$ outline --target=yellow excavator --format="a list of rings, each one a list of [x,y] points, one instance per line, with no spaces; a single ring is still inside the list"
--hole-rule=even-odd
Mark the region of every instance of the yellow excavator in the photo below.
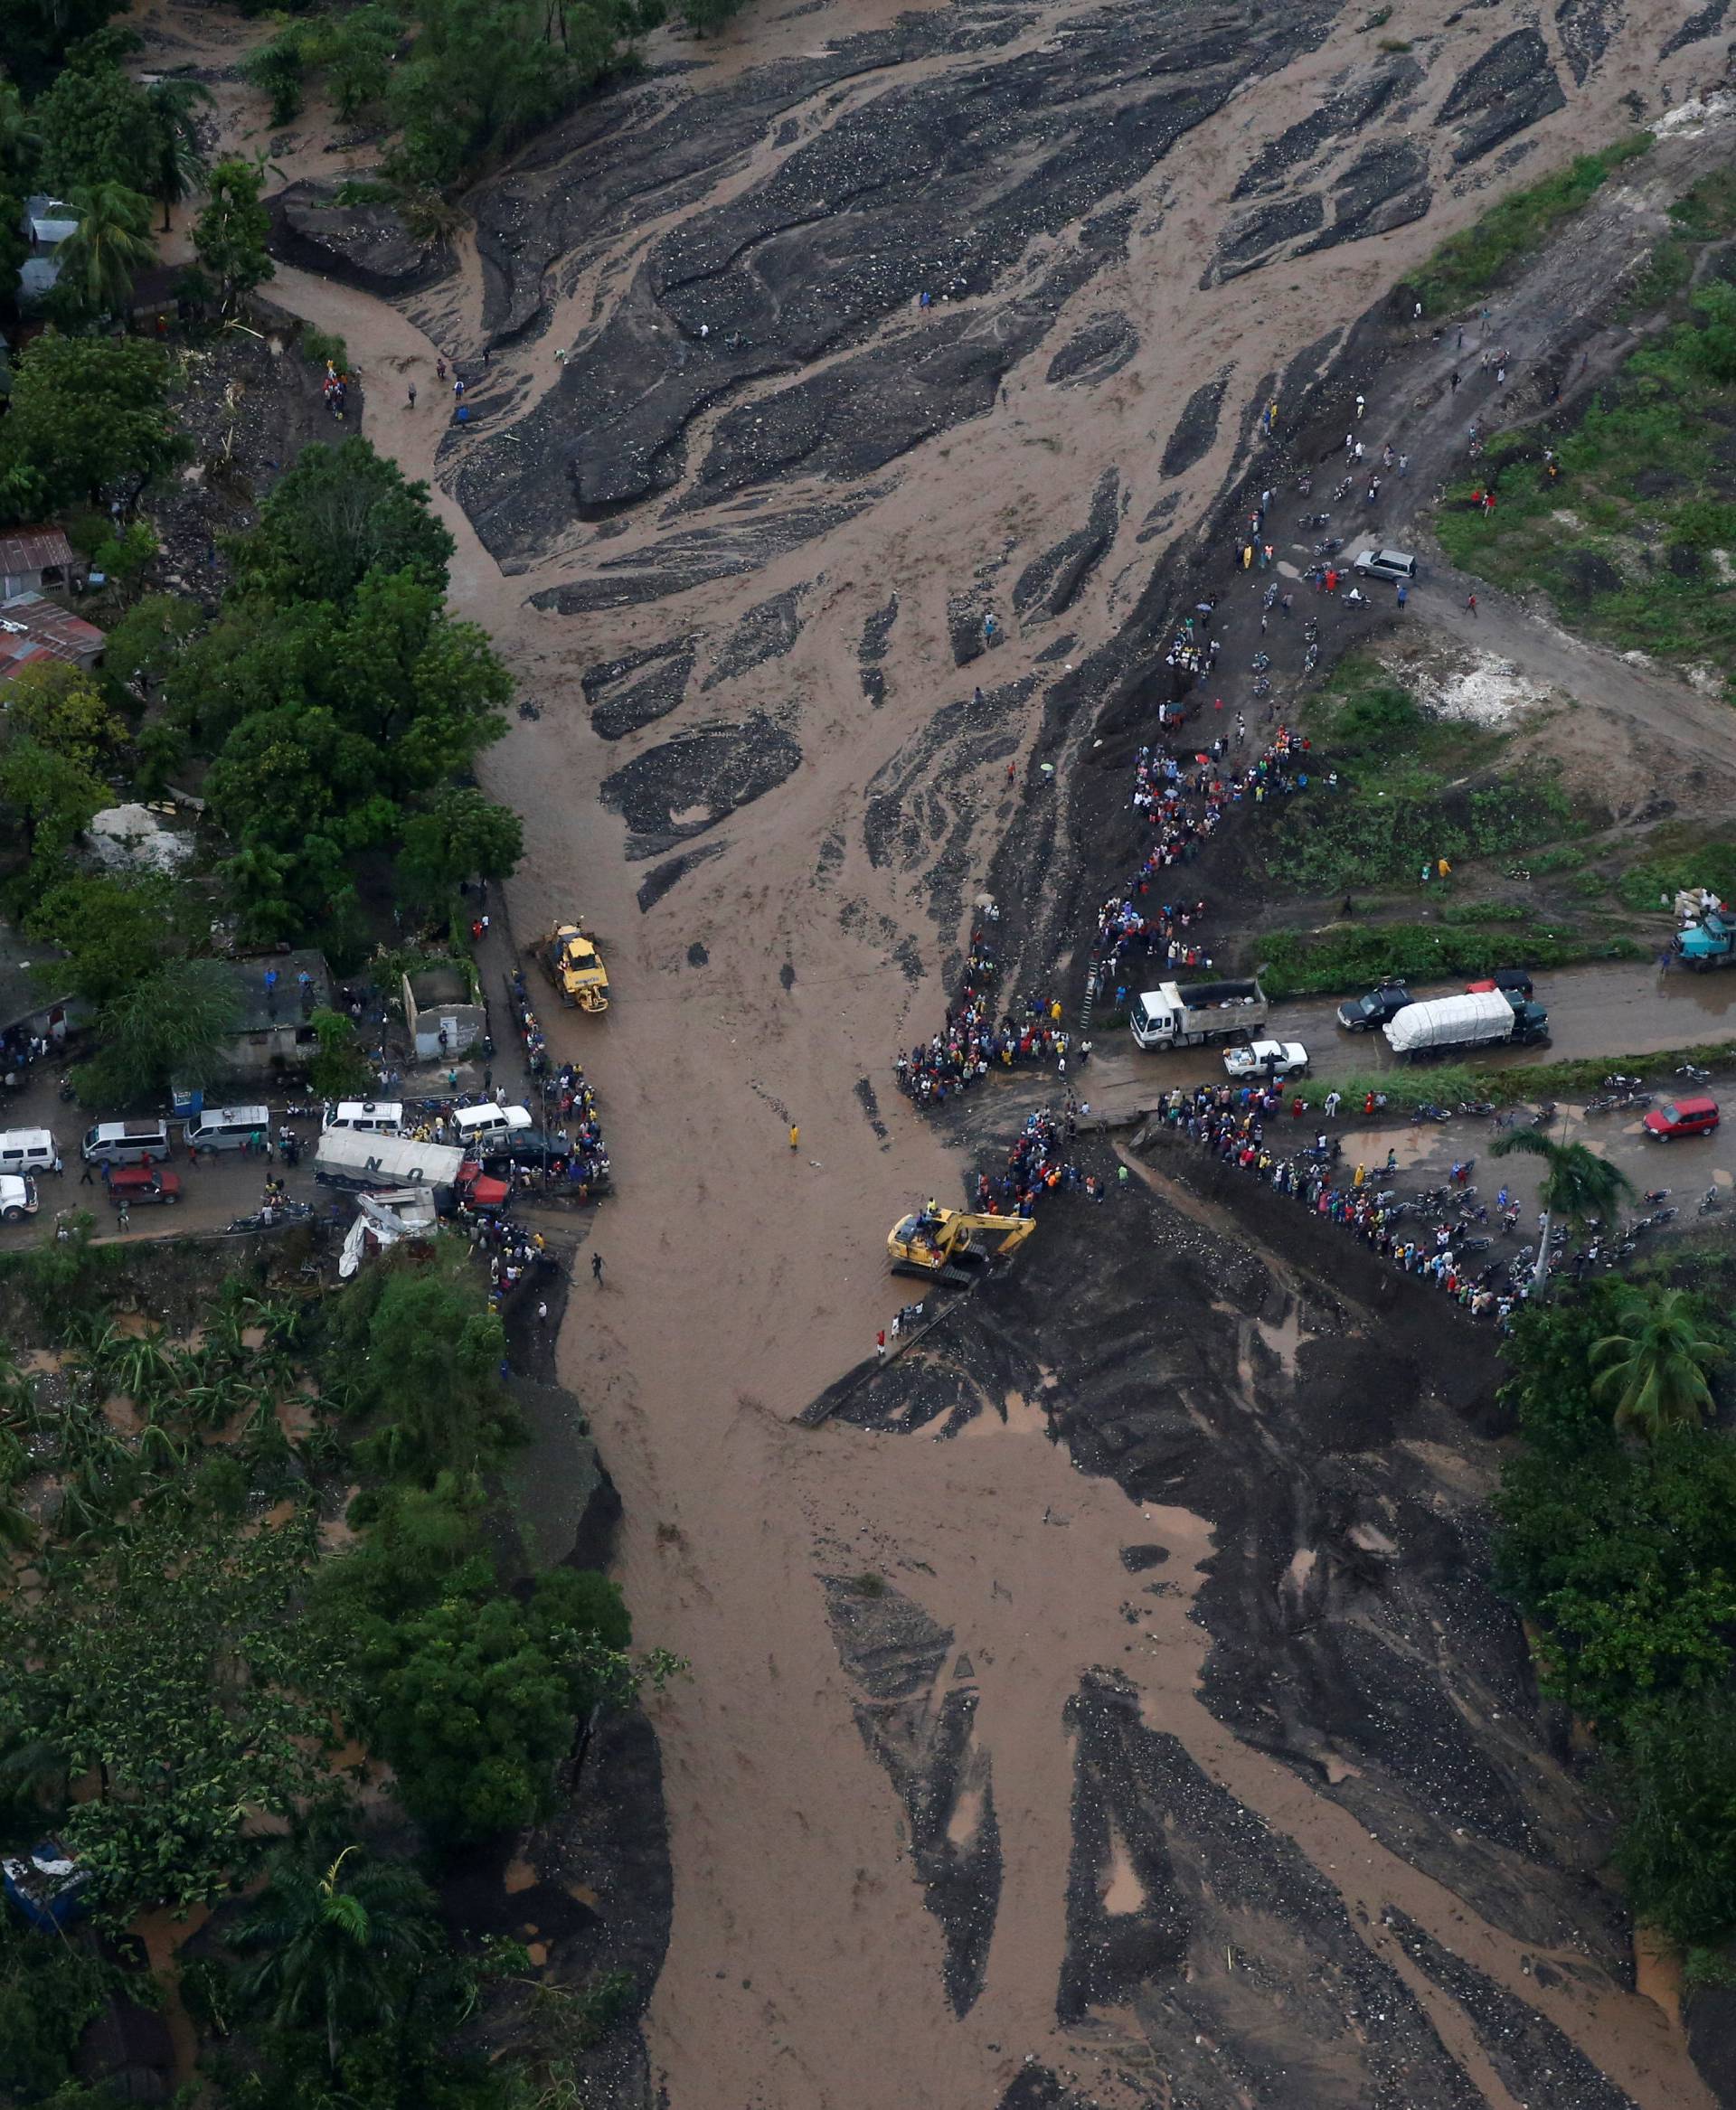
[[[931,1201],[922,1211],[901,1218],[888,1236],[888,1249],[892,1271],[952,1283],[969,1284],[986,1271],[1004,1266],[1036,1229],[1034,1219],[987,1214],[969,1214],[938,1207]],[[991,1251],[976,1241],[988,1237],[998,1240],[998,1249]]]
[[[593,1013],[600,1013],[609,1008],[608,974],[596,943],[573,923],[559,924],[545,940],[542,948],[542,961],[563,1003]]]

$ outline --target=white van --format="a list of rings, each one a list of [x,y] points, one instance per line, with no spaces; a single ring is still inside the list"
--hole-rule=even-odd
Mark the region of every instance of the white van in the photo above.
[[[270,1109],[264,1105],[205,1109],[185,1122],[185,1138],[189,1150],[220,1150],[242,1148],[256,1135],[269,1136],[270,1130]]]
[[[35,1213],[38,1206],[37,1192],[33,1179],[6,1174],[0,1176],[0,1221],[9,1224],[18,1221],[27,1215]]]
[[[397,1135],[401,1130],[403,1110],[402,1102],[326,1102],[321,1127],[324,1132],[344,1129],[360,1132]]]
[[[524,1107],[484,1104],[458,1109],[451,1118],[460,1144],[467,1147],[485,1142],[493,1142],[515,1133],[532,1130],[534,1125],[531,1113]]]
[[[146,1120],[99,1124],[88,1130],[81,1143],[81,1154],[86,1162],[116,1164],[138,1164],[167,1161],[172,1155],[170,1134],[166,1122]]]
[[[0,1131],[0,1174],[40,1174],[62,1172],[62,1162],[52,1131],[42,1128]]]

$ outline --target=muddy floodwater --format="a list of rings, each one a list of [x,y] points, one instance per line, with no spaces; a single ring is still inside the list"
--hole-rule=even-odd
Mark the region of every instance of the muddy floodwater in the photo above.
[[[615,999],[606,1018],[552,1017],[553,1054],[583,1061],[600,1097],[618,1180],[568,1306],[559,1355],[625,1502],[618,1565],[638,1630],[693,1665],[655,1705],[674,1866],[674,1930],[645,2021],[650,2084],[675,2110],[1033,2110],[1048,2104],[1709,2110],[1679,2026],[1633,1986],[1629,1931],[1600,1870],[1609,1823],[1534,1698],[1522,1635],[1486,1587],[1491,1343],[1156,1154],[1123,1183],[1109,1144],[1084,1146],[1111,1200],[1059,1197],[1012,1277],[966,1303],[883,1371],[864,1366],[910,1286],[886,1275],[885,1230],[920,1195],[952,1198],[1006,1138],[921,1121],[892,1089],[892,1055],[940,1024],[980,893],[999,895],[1016,989],[1047,996],[1105,890],[1074,767],[1096,739],[1151,738],[1162,640],[1183,599],[1188,540],[1258,457],[1263,417],[1329,452],[1360,389],[1375,443],[1415,416],[1419,469],[1456,429],[1439,344],[1385,295],[1501,192],[1712,85],[1722,48],[1673,0],[1571,0],[1558,7],[979,5],[758,5],[714,42],[653,39],[646,78],[577,114],[482,187],[451,251],[358,259],[292,199],[276,299],[347,340],[373,442],[428,479],[456,540],[454,601],[490,628],[539,711],[488,756],[487,787],[524,815],[527,852],[486,965],[575,914],[599,931]],[[1546,977],[1556,1055],[1633,1052],[1716,1037],[1736,989],[1621,966]],[[1330,1070],[1381,1054],[1307,1003],[1274,1019]],[[1726,745],[1722,709],[1660,681],[1647,697],[1668,738]],[[339,127],[312,125],[272,150],[295,184],[340,173]],[[217,60],[206,18],[165,9],[162,48]],[[1651,235],[1616,198],[1598,236],[1637,256]],[[436,357],[468,376],[468,427],[448,425]],[[1686,163],[1718,146],[1697,118],[1659,146]],[[1540,332],[1575,310],[1571,288],[1511,325]],[[1014,1121],[1054,1080],[999,1095]],[[1386,387],[1382,360],[1438,362]],[[1241,668],[1258,611],[1236,604]],[[1615,251],[1582,262],[1590,299]]]

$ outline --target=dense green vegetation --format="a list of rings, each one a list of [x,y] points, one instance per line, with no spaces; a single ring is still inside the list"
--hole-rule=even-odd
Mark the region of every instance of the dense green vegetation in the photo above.
[[[0,1846],[58,1836],[93,1876],[97,1921],[118,1929],[143,1908],[212,1905],[218,1914],[185,1973],[184,1998],[206,2040],[212,2101],[250,2110],[329,2104],[333,2110],[505,2110],[522,2101],[520,2062],[488,2068],[452,2041],[488,1979],[528,1967],[512,1945],[457,1943],[439,1921],[433,1889],[448,1851],[546,1814],[580,1718],[678,1667],[661,1652],[629,1655],[630,1625],[616,1586],[594,1572],[502,1570],[511,1532],[492,1512],[484,1475],[518,1440],[515,1418],[499,1377],[502,1330],[462,1242],[439,1239],[425,1259],[400,1248],[332,1301],[279,1298],[239,1277],[221,1284],[197,1342],[117,1323],[137,1299],[129,1249],[92,1245],[86,1220],[69,1239],[0,1258],[0,1296],[63,1361],[52,1398],[0,1351],[0,1651],[30,1672],[0,1685]],[[149,2001],[150,1983],[0,1917],[0,2099],[60,2105],[80,2034],[113,1990]],[[357,1794],[349,1738],[390,1767],[400,1818],[383,1827]],[[354,1543],[332,1551],[328,1531],[359,1477],[347,1513]],[[287,1820],[288,1838],[260,1837],[259,1814]],[[237,1893],[262,1873],[265,1887],[245,1905]]]
[[[1654,948],[1627,937],[1580,937],[1521,909],[1517,916],[1459,921],[1445,916],[1436,922],[1378,921],[1337,924],[1320,930],[1279,929],[1262,934],[1254,948],[1261,982],[1270,997],[1351,994],[1389,976],[1420,983],[1462,976],[1473,980],[1501,966],[1522,965],[1539,970],[1601,958],[1646,958]]]
[[[297,13],[248,61],[248,77],[269,99],[273,124],[288,123],[298,112],[312,84],[322,84],[344,122],[373,122],[387,138],[375,193],[410,207],[409,217],[431,221],[427,232],[449,231],[438,197],[559,117],[603,80],[635,64],[638,40],[672,12],[664,0],[408,0],[402,8],[373,0],[354,10]],[[699,34],[721,25],[739,11],[743,0],[677,0],[676,11]]]
[[[1458,565],[1510,588],[1547,591],[1570,624],[1620,650],[1637,649],[1684,664],[1710,664],[1725,676],[1736,646],[1736,590],[1731,569],[1736,547],[1736,474],[1731,459],[1731,423],[1736,416],[1736,287],[1714,280],[1693,295],[1690,316],[1635,353],[1573,429],[1557,434],[1533,428],[1500,435],[1489,443],[1475,476],[1448,494],[1435,522],[1442,546]],[[1473,487],[1495,491],[1497,509],[1489,516],[1469,502]],[[1551,482],[1543,450],[1552,443],[1561,475]]]
[[[1442,243],[1412,283],[1430,316],[1453,313],[1497,287],[1559,231],[1563,222],[1586,205],[1615,170],[1650,149],[1652,135],[1641,132],[1604,150],[1579,156],[1564,169],[1503,199],[1467,230]]]
[[[1360,654],[1344,660],[1306,709],[1306,727],[1325,766],[1312,771],[1308,797],[1284,806],[1260,837],[1260,856],[1274,888],[1329,892],[1420,883],[1420,871],[1445,857],[1454,868],[1469,860],[1535,850],[1579,833],[1581,824],[1554,779],[1542,769],[1505,777],[1493,773],[1505,743],[1502,734],[1431,715],[1375,661]]]
[[[89,1096],[118,1103],[175,1077],[202,1076],[231,1024],[220,977],[193,953],[208,941],[210,917],[188,907],[193,882],[83,875],[73,859],[80,831],[127,778],[146,797],[170,781],[198,781],[223,848],[216,867],[243,946],[316,942],[343,970],[363,958],[373,938],[356,882],[363,855],[395,874],[394,895],[435,929],[449,926],[461,880],[509,873],[522,852],[519,820],[467,781],[477,754],[504,730],[510,681],[481,628],[451,616],[445,604],[450,539],[417,486],[357,437],[336,447],[310,446],[265,501],[258,525],[231,544],[232,580],[214,621],[170,596],[146,596],[113,631],[105,674],[57,669],[19,682],[0,743],[0,801],[15,817],[19,852],[5,896],[30,931],[67,949],[71,984],[101,1008],[101,1054],[82,1077]],[[178,442],[164,405],[162,353],[138,342],[63,338],[42,336],[22,363],[13,413],[0,424],[0,485],[107,487],[119,472],[147,476],[178,457]],[[326,1052],[339,1069],[344,1059],[342,1030]]]
[[[1625,1816],[1616,1858],[1636,1911],[1691,1954],[1722,1944],[1736,1928],[1736,1785],[1729,1732],[1736,1722],[1731,1651],[1736,1626],[1736,1441],[1710,1422],[1712,1379],[1724,1363],[1729,1341],[1710,1301],[1679,1291],[1604,1280],[1518,1312],[1505,1352],[1509,1378],[1504,1397],[1515,1416],[1522,1448],[1503,1472],[1496,1577],[1533,1623],[1542,1687],[1596,1728]]]

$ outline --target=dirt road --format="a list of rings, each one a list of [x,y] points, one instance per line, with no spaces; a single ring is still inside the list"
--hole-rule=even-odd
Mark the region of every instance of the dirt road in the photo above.
[[[367,391],[369,436],[433,487],[458,544],[452,597],[492,630],[542,712],[489,757],[488,787],[525,816],[526,864],[509,893],[519,935],[580,909],[604,937],[617,1002],[600,1025],[556,1014],[550,1039],[597,1082],[623,1193],[596,1225],[607,1286],[574,1294],[560,1349],[627,1505],[620,1568],[640,1636],[679,1649],[694,1671],[657,1704],[677,1893],[673,1940],[647,2021],[654,2072],[673,2103],[817,2110],[997,2102],[1028,2059],[1089,2075],[1100,2103],[1154,2100],[1150,2066],[1209,2026],[1107,2004],[1057,2019],[1073,1942],[1074,1719],[1090,1666],[1124,1661],[1144,1712],[1296,1858],[1354,1973],[1389,1904],[1592,2051],[1605,2103],[1674,2110],[1708,2100],[1659,2011],[1587,1965],[1565,1920],[1526,1940],[1497,1926],[1199,1702],[1206,1633],[1185,1615],[1214,1552],[1206,1521],[1077,1470],[1024,1397],[980,1440],[944,1449],[841,1425],[810,1435],[792,1417],[871,1347],[903,1295],[884,1275],[884,1229],[916,1195],[958,1192],[959,1161],[890,1097],[889,1053],[938,1022],[943,965],[999,832],[1039,827],[1005,778],[1032,740],[1043,674],[1116,630],[1157,556],[1212,500],[1276,375],[1312,376],[1344,323],[1480,207],[1515,132],[1552,160],[1624,126],[1623,97],[1656,95],[1656,52],[1680,10],[1641,0],[1580,67],[1561,35],[1398,0],[1382,59],[1357,7],[1288,10],[1279,29],[1230,8],[1219,26],[1050,1],[1015,17],[973,7],[859,24],[835,6],[746,19],[695,81],[653,78],[626,137],[557,140],[477,201],[486,256],[399,306],[286,268],[273,296],[346,340]],[[932,1674],[969,1691],[993,1764],[1000,1893],[975,1993],[961,2005],[906,1804],[873,1751],[836,1622],[836,1585],[891,1575],[944,1639]],[[1521,2096],[1460,2006],[1399,1951],[1376,1984],[1406,2015],[1398,2100],[1511,2105]],[[1273,191],[1304,184],[1341,239],[1236,277]],[[1123,1543],[1149,1536],[1169,1549],[1175,1596],[1138,1598],[1136,1658]],[[432,373],[438,354],[464,362],[476,426],[456,434]],[[1346,2095],[1273,2078],[1259,2101],[1351,2100]],[[316,124],[288,171],[331,165]],[[1401,184],[1372,195],[1370,137]],[[1005,642],[972,663],[989,612]],[[1222,2074],[1202,2100],[1251,2099]],[[887,155],[920,180],[888,191]],[[962,1851],[986,1820],[956,1813]]]

